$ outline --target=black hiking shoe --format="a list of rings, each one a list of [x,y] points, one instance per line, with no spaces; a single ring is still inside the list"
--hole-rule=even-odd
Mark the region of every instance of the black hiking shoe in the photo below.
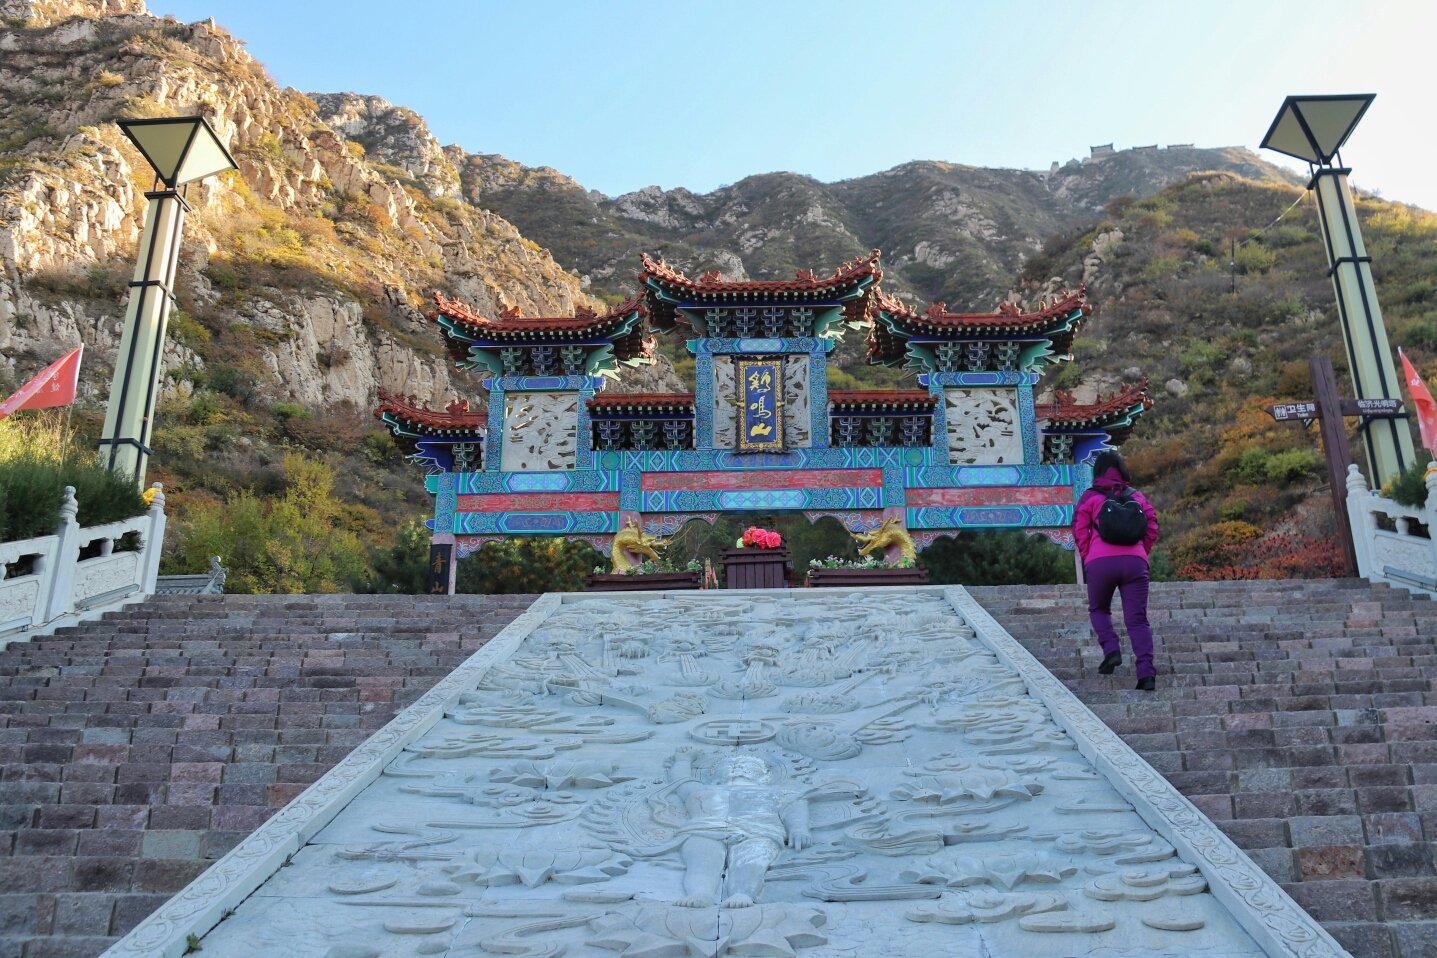
[[[1098,667],[1098,673],[1104,675],[1111,675],[1117,667],[1121,666],[1123,659],[1120,651],[1116,651],[1106,655]]]
[[[1138,679],[1135,688],[1136,690],[1147,691],[1155,691],[1155,677],[1143,677]]]

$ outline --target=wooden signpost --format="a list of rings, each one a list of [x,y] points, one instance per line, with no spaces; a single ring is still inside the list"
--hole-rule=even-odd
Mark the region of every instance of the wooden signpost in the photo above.
[[[1320,421],[1322,443],[1328,468],[1332,499],[1345,561],[1349,575],[1358,576],[1358,569],[1355,548],[1347,507],[1345,479],[1348,466],[1351,462],[1344,417],[1362,417],[1364,430],[1373,419],[1405,418],[1399,399],[1343,399],[1338,396],[1335,376],[1330,358],[1325,355],[1312,357],[1309,364],[1316,401],[1267,405],[1266,410],[1277,421]]]

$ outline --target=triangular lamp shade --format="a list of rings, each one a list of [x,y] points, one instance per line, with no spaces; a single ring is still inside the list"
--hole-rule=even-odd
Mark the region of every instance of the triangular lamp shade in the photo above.
[[[1288,96],[1260,146],[1312,163],[1329,163],[1344,144],[1374,99],[1376,94],[1354,94],[1321,96]]]
[[[171,189],[237,167],[231,156],[202,116],[125,120],[119,121],[120,128],[152,165],[161,180]]]

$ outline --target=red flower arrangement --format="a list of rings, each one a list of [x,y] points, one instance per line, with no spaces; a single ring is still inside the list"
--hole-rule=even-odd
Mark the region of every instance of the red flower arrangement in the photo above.
[[[766,549],[775,549],[781,547],[782,541],[780,534],[776,532],[767,530],[757,527],[749,527],[744,532],[738,543],[738,547],[754,547]]]

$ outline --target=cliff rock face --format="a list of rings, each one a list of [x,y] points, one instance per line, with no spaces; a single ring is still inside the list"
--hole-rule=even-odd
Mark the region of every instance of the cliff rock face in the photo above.
[[[191,185],[179,295],[181,307],[166,353],[166,385],[183,396],[215,361],[246,371],[263,397],[315,405],[345,402],[367,409],[379,387],[440,404],[476,388],[445,359],[438,337],[420,313],[431,290],[445,289],[489,313],[514,305],[530,315],[563,315],[592,302],[573,277],[502,218],[459,200],[459,173],[418,116],[377,98],[342,94],[314,98],[278,88],[235,38],[211,21],[187,25],[149,15],[140,0],[4,0],[0,42],[0,375],[16,383],[81,341],[88,347],[82,390],[92,400],[106,396],[150,177],[148,167],[110,121],[125,116],[202,113],[230,147],[240,171]]]

